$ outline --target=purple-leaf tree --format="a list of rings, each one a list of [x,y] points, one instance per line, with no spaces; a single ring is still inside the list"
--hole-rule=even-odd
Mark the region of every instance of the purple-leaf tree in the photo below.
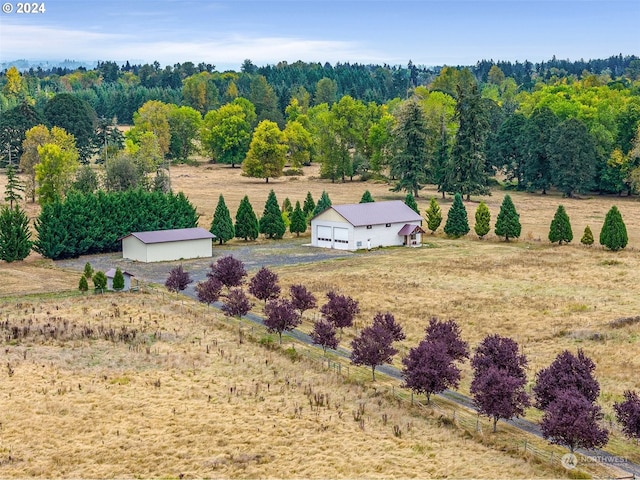
[[[425,330],[426,334],[425,340],[431,342],[435,342],[439,341],[443,343],[447,346],[447,354],[454,360],[459,361],[463,361],[469,357],[469,347],[468,343],[462,340],[460,327],[454,320],[442,321],[435,317],[431,317],[428,325]]]
[[[274,299],[276,300],[271,300],[265,305],[264,312],[266,316],[263,322],[264,324],[270,332],[277,332],[279,336],[279,342],[282,343],[282,332],[292,330],[301,323],[301,319],[299,313],[288,299]]]
[[[460,369],[454,364],[454,360],[450,357],[447,351],[447,345],[440,341],[432,342],[423,340],[414,348],[410,349],[408,355],[401,360],[404,366],[402,373],[405,387],[419,394],[424,393],[429,404],[432,394],[440,393],[448,388],[457,388],[461,377]]]
[[[310,335],[314,344],[321,345],[325,354],[327,348],[336,349],[339,343],[337,336],[336,337],[337,332],[335,326],[330,322],[324,319],[320,319],[314,323],[314,327]]]
[[[184,271],[182,265],[180,265],[170,270],[169,274],[165,282],[165,286],[169,291],[177,293],[186,289],[187,285],[192,282],[192,280],[188,272]]]
[[[247,314],[252,309],[252,305],[249,299],[242,289],[238,288],[235,288],[230,290],[221,308],[225,315],[239,318]]]
[[[341,329],[352,326],[355,315],[360,312],[359,306],[357,301],[348,296],[336,294],[336,293],[332,291],[327,293],[328,302],[322,306],[320,310],[324,317],[324,318],[333,323],[335,327]]]
[[[533,389],[535,400],[535,407],[543,411],[555,399],[560,391],[571,390],[585,397],[588,401],[593,402],[597,399],[600,390],[598,382],[593,376],[595,365],[592,360],[585,356],[582,350],[578,350],[577,356],[566,350],[557,356],[550,366],[539,371],[536,376],[536,383]]]
[[[509,337],[502,337],[496,334],[488,336],[481,342],[471,360],[471,364],[474,370],[474,377],[472,381],[470,390],[479,412],[493,418],[493,429],[495,433],[498,420],[522,416],[526,407],[530,406],[530,400],[524,389],[526,381],[527,358],[519,352],[519,345]]]
[[[640,395],[634,391],[625,391],[624,394],[625,401],[614,403],[614,408],[618,422],[621,424],[623,433],[628,437],[640,440]]]
[[[211,270],[207,275],[220,281],[223,285],[229,289],[232,287],[237,287],[243,284],[244,279],[247,275],[243,262],[229,255],[219,259],[210,265]]]
[[[266,303],[268,300],[276,299],[280,295],[281,289],[278,283],[278,274],[263,266],[250,280],[248,289],[250,293],[260,300],[262,300]]]
[[[417,393],[424,393],[429,404],[431,395],[442,392],[448,388],[457,388],[461,377],[460,369],[456,366],[454,362],[463,362],[469,355],[468,343],[462,340],[460,329],[456,322],[452,320],[441,322],[435,317],[430,319],[429,326],[425,329],[426,335],[417,347],[411,349],[408,354],[403,360],[404,367],[402,372],[406,387]]]
[[[208,305],[215,302],[219,299],[223,285],[220,281],[212,277],[208,277],[206,280],[198,283],[195,288],[198,300],[203,303],[205,303]]]
[[[295,308],[299,311],[301,315],[307,310],[315,308],[317,304],[316,298],[304,285],[300,284],[291,285],[290,290],[291,301]]]
[[[379,312],[374,316],[373,321],[373,326],[378,325],[387,330],[391,335],[394,341],[399,341],[404,340],[406,336],[403,331],[402,326],[397,323],[394,316],[389,312],[383,313],[385,314]]]
[[[608,431],[599,425],[603,416],[600,407],[582,395],[578,394],[574,389],[559,390],[553,401],[548,404],[540,424],[543,437],[552,443],[568,447],[572,454],[576,448],[592,449],[604,446],[608,440]]]
[[[401,328],[396,324],[395,320],[391,314],[385,320],[385,315],[378,314],[372,325],[364,328],[359,336],[353,339],[351,343],[352,350],[351,357],[351,362],[356,365],[366,365],[372,367],[372,380],[375,381],[375,370],[377,366],[390,363],[392,358],[398,351],[392,346],[394,341],[405,338]]]

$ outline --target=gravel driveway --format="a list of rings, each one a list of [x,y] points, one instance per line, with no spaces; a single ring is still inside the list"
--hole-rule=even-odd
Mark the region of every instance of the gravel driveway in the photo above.
[[[141,282],[164,284],[170,270],[178,264],[182,264],[185,270],[189,272],[194,282],[190,284],[185,293],[192,295],[195,283],[205,279],[211,263],[224,256],[231,255],[244,262],[246,270],[250,273],[264,266],[269,267],[274,267],[316,262],[355,255],[351,252],[318,248],[303,244],[306,239],[281,240],[262,244],[232,245],[213,245],[213,258],[205,258],[167,262],[143,263],[122,258],[121,252],[83,256],[75,259],[60,260],[55,262],[56,266],[65,270],[82,271],[86,262],[90,263],[95,270],[106,271],[112,268],[119,268],[130,273]]]

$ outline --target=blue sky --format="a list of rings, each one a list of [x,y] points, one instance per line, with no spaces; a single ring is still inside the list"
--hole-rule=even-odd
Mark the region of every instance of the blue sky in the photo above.
[[[482,59],[540,62],[555,56],[562,59],[603,58],[621,53],[640,55],[640,0],[575,0],[511,1],[352,0],[340,1],[318,0],[259,1],[167,0],[44,0],[45,13],[16,14],[17,1],[9,0],[14,12],[0,14],[0,63],[17,59],[38,60],[108,60],[150,63],[156,60],[164,65],[187,61],[213,63],[218,70],[231,69],[238,70],[243,60],[249,58],[257,65],[297,61],[405,64],[410,60],[419,65],[471,65]]]

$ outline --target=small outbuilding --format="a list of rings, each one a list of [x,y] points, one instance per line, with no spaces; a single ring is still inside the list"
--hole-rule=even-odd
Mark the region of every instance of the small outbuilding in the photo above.
[[[132,279],[134,275],[126,271],[122,271],[123,276],[124,280],[124,287],[121,291],[129,291],[131,288]],[[116,269],[112,268],[105,272],[107,279],[107,290],[113,290],[113,280],[115,276]]]
[[[315,216],[311,221],[312,237],[312,246],[348,250],[393,246],[421,246],[421,235],[426,232],[421,228],[422,217],[400,200],[394,201],[336,205]]]
[[[123,258],[130,259],[146,263],[196,258],[207,258],[212,257],[212,241],[216,236],[202,228],[188,228],[184,229],[177,229],[141,232],[134,232],[122,238]]]

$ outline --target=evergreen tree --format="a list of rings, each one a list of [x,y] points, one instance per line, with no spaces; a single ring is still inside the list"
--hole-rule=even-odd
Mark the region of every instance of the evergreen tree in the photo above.
[[[525,146],[524,151],[525,160],[524,171],[524,181],[528,188],[534,190],[541,190],[542,194],[546,194],[547,189],[551,186],[551,171],[549,153],[547,148],[550,141],[551,133],[557,125],[559,121],[555,114],[547,107],[542,107],[534,112],[527,121],[523,133]]]
[[[568,243],[572,241],[573,235],[570,220],[563,206],[559,205],[550,226],[550,229],[548,237],[551,243],[559,242],[560,246],[563,242]]]
[[[490,230],[490,212],[486,204],[482,201],[481,201],[475,213],[475,221],[474,230],[477,235],[482,239]]]
[[[583,237],[582,235],[581,242],[583,245],[590,246],[594,243],[594,239],[593,234],[589,226],[587,225],[584,230]]]
[[[0,259],[7,262],[20,261],[28,256],[32,247],[33,243],[30,239],[31,235],[29,228],[29,221],[25,212],[17,205],[12,208],[4,204],[0,209]]]
[[[628,237],[626,227],[621,214],[615,205],[613,205],[607,214],[600,235],[599,240],[600,244],[613,251],[616,251],[625,248],[628,242]]]
[[[441,118],[440,135],[437,142],[435,155],[432,160],[431,165],[432,182],[438,187],[438,191],[442,193],[442,199],[445,199],[446,192],[451,190],[450,184],[452,175],[448,168],[450,166],[449,141],[445,120],[445,115],[442,113]]]
[[[114,275],[113,280],[112,286],[115,291],[119,291],[123,289],[125,285],[124,278],[123,274],[120,268],[118,266]]]
[[[505,237],[505,241],[509,241],[512,238],[518,238],[521,233],[521,225],[519,220],[519,216],[512,201],[510,196],[506,195],[502,203],[501,208],[496,221],[495,230],[496,235]]]
[[[286,229],[275,193],[272,189],[270,192],[264,208],[263,215],[259,222],[260,232],[270,239],[281,239],[285,233]]]
[[[78,287],[79,291],[83,292],[87,292],[88,290],[88,286],[87,277],[83,275],[82,275],[79,281],[79,285]]]
[[[290,201],[288,197],[287,196],[283,202],[282,209],[281,208],[282,213],[286,213],[290,216],[293,212],[293,206]]]
[[[332,203],[326,191],[323,191],[321,196],[313,211],[313,216],[315,216],[331,207]]]
[[[396,154],[391,161],[391,173],[394,178],[399,178],[397,183],[391,191],[407,191],[417,197],[420,190],[427,181],[426,161],[427,155],[427,130],[425,116],[421,106],[416,98],[412,98],[401,105],[399,110],[397,124],[393,131],[396,147]]]
[[[86,262],[84,268],[83,274],[86,278],[87,279],[91,279],[94,273],[94,271],[90,263],[88,262]]]
[[[305,218],[309,217],[314,211],[316,206],[310,191],[308,191],[305,200],[304,199],[303,211],[305,215]]]
[[[482,99],[477,87],[474,83],[471,87],[464,88],[458,85],[458,98],[456,106],[456,116],[459,122],[459,127],[452,150],[449,171],[451,175],[450,190],[459,192],[469,200],[471,194],[484,194],[488,193],[485,145],[489,125]]]
[[[363,194],[359,203],[372,203],[375,201],[372,196],[369,190],[365,190],[365,191]]]
[[[259,223],[252,206],[247,195],[241,200],[236,216],[235,229],[235,234],[236,238],[242,238],[246,241],[249,240],[255,240],[259,234]]]
[[[210,232],[215,235],[220,245],[234,238],[235,232],[229,210],[226,205],[223,195],[220,194],[218,203],[215,211],[210,229]]]
[[[297,236],[305,232],[307,228],[307,224],[305,215],[303,211],[300,206],[300,202],[296,200],[296,205],[291,217],[291,221],[289,229],[291,233],[296,233]]]
[[[95,290],[98,291],[103,292],[105,289],[107,285],[107,278],[104,272],[100,271],[97,271],[94,275],[92,279],[93,281]]]
[[[449,210],[446,223],[444,229],[445,234],[450,237],[457,238],[465,235],[470,231],[466,209],[462,201],[462,196],[456,192],[452,206]]]
[[[420,214],[418,206],[414,196],[413,197],[412,193],[407,193],[407,194],[404,201],[405,204],[417,213]]]
[[[12,164],[6,167],[7,183],[5,189],[5,195],[4,200],[8,202],[11,210],[16,203],[23,198],[21,194],[25,189],[24,183],[17,177],[15,168]]]
[[[434,196],[432,197],[428,208],[425,213],[427,220],[427,225],[432,235],[438,229],[441,224],[442,220],[442,212],[440,207]]]

